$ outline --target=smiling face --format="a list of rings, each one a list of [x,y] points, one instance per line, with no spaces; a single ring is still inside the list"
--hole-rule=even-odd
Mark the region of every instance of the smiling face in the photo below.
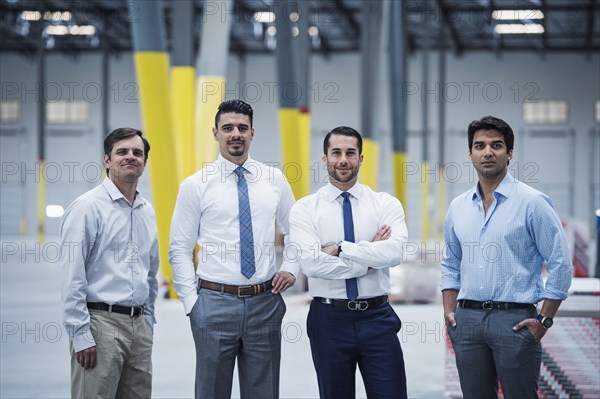
[[[329,147],[322,159],[327,168],[331,184],[343,191],[345,191],[353,186],[357,182],[359,170],[363,160],[363,155],[359,154],[358,141],[356,137],[337,134],[332,134],[329,138]]]
[[[113,182],[136,183],[144,170],[146,165],[144,149],[144,144],[141,137],[136,135],[114,142],[110,155],[104,155],[104,164],[108,171],[108,176]]]
[[[249,116],[243,114],[233,113],[225,113],[220,115],[218,122],[217,127],[212,129],[215,140],[219,143],[219,149],[222,156],[228,160],[239,165],[243,164],[248,157],[249,147],[254,135],[254,129],[252,128]]]
[[[473,143],[470,152],[469,157],[472,161],[480,180],[483,178],[491,180],[501,179],[506,175],[507,171],[508,163],[512,158],[512,150],[508,150],[503,135],[499,132],[495,130],[490,130],[482,129],[476,131],[473,138]]]

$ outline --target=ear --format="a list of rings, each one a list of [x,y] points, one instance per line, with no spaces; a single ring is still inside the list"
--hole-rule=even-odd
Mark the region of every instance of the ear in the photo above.
[[[359,156],[359,167],[362,163],[364,158],[364,154],[361,153]]]
[[[472,153],[470,149],[468,153],[468,157],[472,162]]]
[[[216,127],[213,127],[212,130],[214,140],[217,141],[217,131]]]
[[[104,156],[103,163],[104,161],[104,166],[108,169],[110,165],[110,160],[109,156],[105,154]]]
[[[512,148],[508,153],[507,156],[508,154],[508,160],[512,160],[513,152]]]
[[[251,140],[253,139],[255,131],[254,128],[251,128],[250,134]]]
[[[327,156],[324,154],[322,157],[322,161],[325,166],[327,165]]]

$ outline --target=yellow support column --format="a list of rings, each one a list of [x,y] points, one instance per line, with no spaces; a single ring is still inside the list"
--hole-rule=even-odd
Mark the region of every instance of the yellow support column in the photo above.
[[[282,157],[283,161],[282,170],[288,181],[297,200],[302,197],[306,191],[302,184],[303,177],[302,164],[302,141],[300,138],[300,131],[299,113],[297,108],[280,108],[279,112],[282,149]]]
[[[195,172],[195,136],[194,132],[195,116],[195,68],[187,66],[180,66],[171,68],[171,93],[173,121],[174,126],[176,151],[176,157],[178,164],[179,176],[178,181],[182,180]]]
[[[218,145],[213,136],[212,129],[214,126],[214,117],[217,112],[219,104],[223,101],[224,97],[225,83],[225,76],[214,76],[203,75],[197,77],[197,91],[196,114],[196,131],[195,135],[196,139],[196,148],[195,169],[200,171],[206,163],[214,162],[218,154]]]
[[[359,177],[361,183],[367,185],[374,190],[377,190],[378,170],[378,165],[380,146],[378,142],[372,139],[366,138],[363,141],[363,148],[364,160],[361,168]]]
[[[310,114],[308,110],[300,109],[298,112],[298,133],[300,153],[300,157],[299,161],[301,174],[301,180],[298,184],[299,186],[298,193],[295,193],[297,199],[299,199],[309,194],[310,194],[310,180],[311,176],[310,171],[310,153],[311,145],[310,141],[311,137],[310,126]]]
[[[153,195],[153,204],[156,211],[160,252],[160,258],[162,273],[169,280],[171,287],[170,296],[175,297],[172,287],[172,270],[168,265],[169,232],[171,219],[178,190],[178,175],[175,169],[177,165],[173,135],[168,76],[169,76],[169,64],[168,55],[164,52],[140,52],[134,53],[137,80],[139,84],[141,107],[144,131],[153,149],[150,156],[150,177]]]
[[[405,152],[397,151],[393,153],[394,176],[394,189],[396,197],[398,198],[402,205],[405,210],[406,215],[408,207],[407,200],[407,182],[406,173],[407,153]]]

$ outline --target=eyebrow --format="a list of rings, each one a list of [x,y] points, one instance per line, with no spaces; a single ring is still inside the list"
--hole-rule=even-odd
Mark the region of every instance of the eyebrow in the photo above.
[[[226,123],[228,124],[224,124],[220,127],[222,128],[234,126],[242,127],[246,127],[249,128],[249,125],[245,123],[236,124],[232,123]]]
[[[494,140],[490,143],[494,144],[497,143],[503,143],[504,145],[504,140]],[[485,143],[485,141],[481,140],[476,140],[478,141],[474,141],[473,144],[478,144]]]

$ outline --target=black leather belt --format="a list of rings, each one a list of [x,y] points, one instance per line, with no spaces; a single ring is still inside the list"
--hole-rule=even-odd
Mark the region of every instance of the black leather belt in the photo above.
[[[522,309],[535,308],[535,305],[531,304],[509,302],[505,302],[485,301],[484,302],[469,300],[459,300],[459,306],[463,308],[474,309],[492,310],[495,309],[507,310],[514,309]]]
[[[129,315],[131,317],[136,317],[140,316],[144,314],[144,306],[138,306],[130,307],[118,305],[110,305],[105,303],[89,302],[87,304],[88,309],[100,310],[117,313]]]
[[[344,299],[337,299],[318,297],[314,297],[313,300],[321,303],[330,305],[336,307],[341,307],[346,308],[353,311],[363,311],[380,305],[389,302],[389,299],[387,295],[384,295],[376,297],[363,299],[358,299],[355,301]]]
[[[272,278],[265,282],[258,284],[254,285],[240,286],[230,285],[213,282],[205,280],[199,280],[198,283],[199,287],[215,291],[223,292],[236,295],[239,297],[248,297],[260,294],[268,291],[272,289]]]

